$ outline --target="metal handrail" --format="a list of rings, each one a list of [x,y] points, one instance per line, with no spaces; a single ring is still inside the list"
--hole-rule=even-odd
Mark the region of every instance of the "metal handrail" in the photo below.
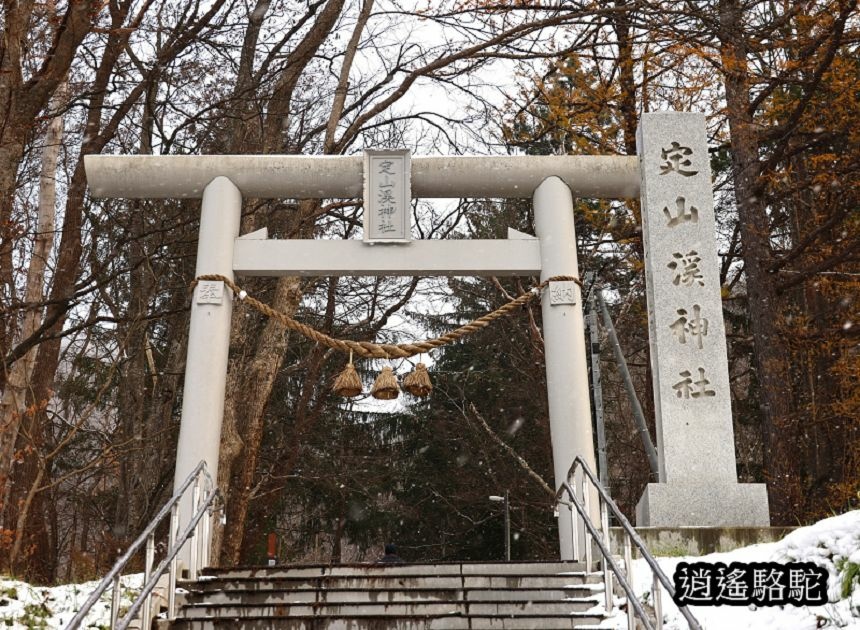
[[[648,630],[655,630],[637,598],[628,579],[632,574],[631,542],[635,544],[643,558],[652,570],[653,577],[652,590],[658,630],[662,628],[662,604],[660,592],[660,583],[673,598],[675,591],[674,586],[651,554],[640,537],[581,456],[576,456],[567,474],[567,480],[561,484],[555,498],[562,503],[562,495],[567,494],[569,499],[568,507],[573,504],[585,527],[585,550],[586,562],[590,565],[591,549],[589,538],[593,539],[604,558],[603,576],[607,611],[612,612],[612,577],[610,571],[615,574],[628,599],[628,628],[632,630],[634,626],[634,612],[638,615]],[[625,576],[611,554],[608,521],[608,509],[610,509],[626,535],[624,539]],[[598,494],[601,525],[603,532],[602,539],[589,513],[589,490],[585,480],[588,479]],[[686,606],[679,606],[679,610],[687,622],[690,630],[701,630],[700,624]],[[570,509],[573,559],[578,560],[578,534],[572,508]],[[578,469],[583,473],[581,484],[582,502],[578,499],[570,481]]]
[[[618,577],[619,583],[627,594],[629,603],[644,621],[648,630],[654,630],[631,586],[622,574],[620,568],[612,557],[611,552],[600,539],[599,533],[590,519],[584,506],[576,499],[574,490],[567,482],[563,482],[558,492],[567,491],[571,502],[579,513],[587,530],[597,545],[611,569]],[[612,595],[610,586],[606,585],[605,596],[608,603]],[[586,571],[591,570],[588,565]],[[607,609],[611,607],[607,602]]]
[[[219,493],[206,468],[205,462],[201,461],[191,472],[179,488],[114,565],[66,626],[64,630],[77,630],[92,607],[112,584],[113,590],[111,601],[110,628],[126,628],[134,615],[144,604],[142,628],[148,629],[151,612],[151,593],[160,577],[169,569],[168,617],[173,617],[176,571],[176,557],[186,540],[200,533],[198,529],[204,512],[208,510]],[[144,575],[144,588],[122,621],[122,625],[117,627],[120,598],[120,577],[123,569],[144,544],[146,544],[146,565]],[[169,543],[166,556],[154,573],[152,569],[155,530],[170,513]],[[188,527],[178,536],[179,503],[193,483],[194,487],[192,498],[192,518]],[[198,538],[201,564],[208,561],[209,524],[207,519],[203,524],[203,536]],[[198,569],[198,553],[193,544],[189,570],[193,580]],[[205,497],[201,503],[199,499],[201,477],[204,481]]]
[[[149,605],[148,600],[158,581],[178,554],[185,541],[194,536],[197,527],[203,516],[220,493],[217,488],[203,500],[192,519],[178,538],[178,544],[175,544],[143,586],[140,593],[124,617],[116,626],[116,630],[126,630],[136,614],[144,604]],[[144,624],[141,630],[150,630]]]

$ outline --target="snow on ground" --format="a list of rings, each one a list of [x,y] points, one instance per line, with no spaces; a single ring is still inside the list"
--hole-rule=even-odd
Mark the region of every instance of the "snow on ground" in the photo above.
[[[4,577],[0,579],[0,628],[60,630],[66,626],[76,612],[98,585],[98,581],[52,587],[33,587],[26,583]],[[81,627],[83,629],[109,629],[111,590],[110,586],[92,608]],[[143,574],[133,574],[122,577],[120,611],[125,612],[131,605],[132,599],[140,590],[143,580]]]
[[[860,509],[843,515],[825,519],[812,526],[800,528],[778,542],[751,546],[726,553],[718,553],[695,558],[687,557],[657,558],[661,566],[671,580],[678,563],[682,561],[721,562],[812,562],[827,569],[829,574],[828,591],[830,603],[823,606],[805,607],[793,606],[775,607],[695,606],[690,608],[705,630],[813,630],[818,628],[860,630]],[[34,587],[13,579],[0,578],[0,629],[63,629],[99,582],[51,587]],[[91,610],[82,628],[91,629],[109,628],[110,593],[109,589]],[[650,599],[651,571],[643,559],[634,562],[634,589],[646,604]],[[686,630],[686,623],[668,594],[662,591],[665,630]],[[131,598],[142,586],[142,573],[123,577],[121,611],[127,610],[131,603]],[[601,628],[617,630],[626,629],[626,615],[616,608],[616,614],[602,622]],[[848,598],[841,598],[846,584],[849,591]]]
[[[741,606],[689,606],[690,610],[706,630],[814,630],[818,628],[860,630],[860,509],[848,513],[823,520],[811,526],[797,529],[779,542],[755,545],[724,553],[716,553],[696,558],[687,557],[657,558],[660,565],[671,581],[678,562],[743,562],[811,562],[829,570],[828,589],[829,603],[822,606],[747,607]],[[651,571],[644,560],[635,560],[634,565],[634,589],[644,603],[650,603]],[[665,630],[686,630],[687,625],[671,598],[663,588],[662,598]],[[626,629],[626,614],[618,612],[602,624],[600,628]],[[846,584],[850,592],[848,598],[842,598],[842,591]]]

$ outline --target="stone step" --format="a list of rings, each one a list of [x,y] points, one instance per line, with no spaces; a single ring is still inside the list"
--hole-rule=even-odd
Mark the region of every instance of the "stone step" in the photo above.
[[[280,590],[303,589],[399,589],[422,588],[434,590],[441,589],[500,589],[539,588],[558,589],[601,581],[601,575],[597,573],[568,572],[561,574],[526,575],[450,575],[446,576],[430,575],[420,575],[400,576],[384,574],[357,576],[281,577],[226,577],[206,576],[195,582],[184,582],[179,585],[188,590],[209,592],[227,590]]]
[[[592,613],[573,613],[562,615],[543,616],[535,615],[521,615],[516,617],[469,615],[424,616],[392,618],[374,616],[324,617],[277,616],[207,619],[178,619],[170,623],[171,630],[219,630],[228,628],[232,630],[441,630],[539,630],[574,629],[599,625],[604,619],[603,615]]]
[[[237,589],[222,591],[208,591],[190,590],[183,595],[187,604],[207,603],[212,604],[270,604],[288,601],[292,603],[350,603],[379,602],[398,603],[418,601],[508,601],[562,600],[572,597],[586,597],[599,594],[603,589],[596,589],[597,583],[556,589],[537,588],[515,589],[463,589],[459,588],[441,589],[416,588],[406,589],[303,589],[281,590]]]
[[[537,615],[546,616],[584,612],[600,604],[598,600],[591,598],[572,598],[568,600],[504,602],[460,601],[448,602],[444,601],[358,603],[325,604],[281,602],[263,605],[246,603],[216,605],[205,603],[184,606],[180,614],[185,618],[230,618],[292,616],[304,617],[309,616],[332,617],[370,616],[387,617],[439,616],[452,614],[471,615],[504,616]]]
[[[180,583],[186,591],[179,618],[169,624],[170,630],[263,629],[319,630],[444,629],[497,629],[518,630],[592,627],[601,623],[601,574],[593,570],[586,574],[583,562],[459,563],[402,565],[293,565],[277,567],[240,567],[205,570],[198,581]]]
[[[243,566],[227,568],[205,568],[200,574],[222,578],[263,577],[269,578],[282,577],[357,576],[385,574],[391,576],[433,575],[437,576],[460,575],[532,575],[555,574],[584,571],[585,563],[556,561],[558,562],[440,563],[412,564],[353,564],[331,565],[316,564],[308,565],[287,565],[267,567],[253,566]]]

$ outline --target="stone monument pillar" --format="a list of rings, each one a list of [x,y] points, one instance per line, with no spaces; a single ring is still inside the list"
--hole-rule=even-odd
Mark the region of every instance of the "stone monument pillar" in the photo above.
[[[726,343],[717,260],[713,198],[704,115],[695,113],[664,112],[643,114],[636,139],[641,169],[641,210],[643,227],[651,360],[656,417],[659,483],[649,483],[637,507],[637,526],[769,526],[768,505],[765,484],[739,484],[737,480]]]

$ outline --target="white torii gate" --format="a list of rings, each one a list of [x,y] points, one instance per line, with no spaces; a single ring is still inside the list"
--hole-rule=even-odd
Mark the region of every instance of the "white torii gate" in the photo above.
[[[763,485],[737,484],[729,398],[724,333],[718,288],[708,276],[717,264],[703,115],[672,113],[644,114],[638,147],[655,153],[646,160],[636,156],[413,157],[410,184],[415,197],[461,197],[533,198],[536,239],[512,231],[507,240],[419,240],[408,243],[372,244],[349,240],[270,240],[264,230],[239,236],[242,198],[355,198],[363,195],[363,157],[281,156],[86,156],[85,165],[92,194],[97,197],[202,199],[196,274],[281,276],[406,275],[503,275],[578,276],[572,196],[592,198],[632,198],[642,191],[650,329],[655,386],[661,483],[651,484],[640,505],[639,525],[767,525],[767,503]],[[175,482],[178,486],[202,459],[216,477],[217,473],[227,369],[232,298],[229,290],[202,295],[198,284],[192,304]],[[555,483],[561,484],[574,457],[580,454],[595,469],[580,289],[574,285],[572,299],[542,301],[548,397]],[[689,278],[697,314],[707,305],[705,328],[715,342],[707,357],[694,359],[710,372],[671,369],[686,377],[682,381],[658,368],[692,348],[692,342],[681,349],[669,347],[664,326],[675,331],[677,323],[657,322],[667,283],[653,278],[665,269],[657,255],[668,256],[670,269],[702,263]],[[671,192],[670,226],[697,227],[694,241],[679,253],[651,249],[659,241],[651,224],[661,219]],[[661,179],[674,165],[683,185],[691,172],[708,188],[706,197],[696,198],[695,221]],[[559,514],[560,557],[571,558],[571,535],[569,514]],[[695,435],[689,421],[710,408],[713,419]],[[684,507],[690,501],[713,503],[705,510]],[[649,139],[648,125],[658,127],[659,141]],[[669,170],[657,174],[658,159],[670,166]],[[697,282],[704,277],[710,282],[705,294]],[[670,141],[663,128],[679,130]],[[711,395],[709,383],[726,389]],[[687,468],[697,477],[691,481],[682,472]],[[676,145],[685,152],[665,155]]]

